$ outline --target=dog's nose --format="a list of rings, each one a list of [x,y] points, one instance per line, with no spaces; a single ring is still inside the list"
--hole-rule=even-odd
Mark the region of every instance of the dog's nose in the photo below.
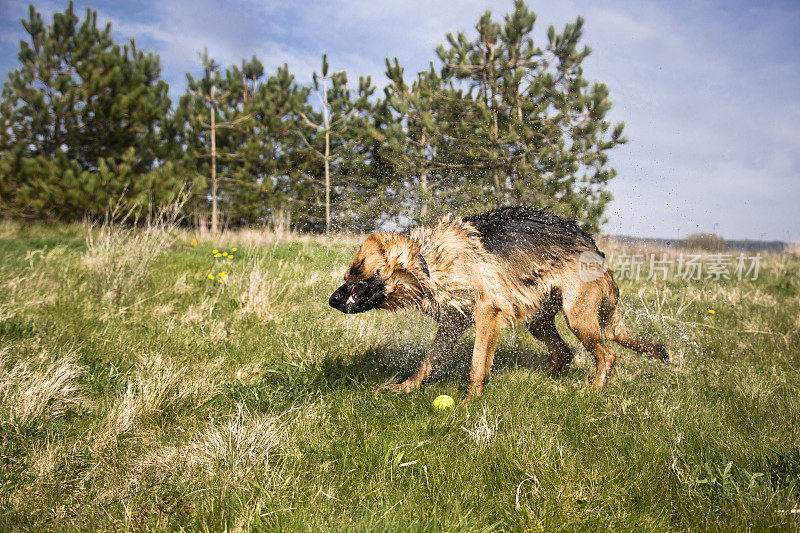
[[[344,311],[344,305],[348,295],[347,292],[347,284],[345,284],[340,287],[330,296],[329,301],[329,305],[334,308],[340,310]]]

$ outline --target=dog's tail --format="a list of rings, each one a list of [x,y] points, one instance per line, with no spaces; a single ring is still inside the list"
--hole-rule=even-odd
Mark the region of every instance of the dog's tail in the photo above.
[[[627,327],[623,321],[619,306],[615,305],[609,320],[606,325],[605,332],[607,338],[616,342],[625,347],[640,353],[643,353],[650,357],[667,363],[669,359],[666,349],[662,344],[650,341],[639,336]]]
[[[603,333],[607,339],[614,341],[625,347],[653,358],[667,363],[669,358],[666,349],[662,344],[650,341],[639,336],[627,327],[623,320],[622,313],[618,304],[619,300],[619,290],[613,278],[611,272],[607,272],[605,279],[604,292],[600,308],[600,322]]]

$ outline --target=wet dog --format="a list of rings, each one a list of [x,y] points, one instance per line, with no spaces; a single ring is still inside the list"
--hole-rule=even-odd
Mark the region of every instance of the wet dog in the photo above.
[[[418,371],[407,380],[394,386],[394,390],[409,392],[419,387],[451,354],[456,343],[470,325],[475,325],[475,338],[471,366],[469,392],[464,402],[480,395],[487,380],[502,326],[524,322],[534,337],[544,343],[550,354],[549,372],[556,373],[573,360],[573,352],[557,331],[554,317],[563,310],[569,328],[596,360],[593,388],[602,388],[615,360],[615,353],[606,345],[605,338],[664,362],[669,358],[663,345],[640,338],[626,327],[617,308],[619,290],[593,239],[574,222],[545,211],[522,207],[508,207],[465,218],[448,215],[432,226],[415,227],[404,233],[384,232],[371,234],[361,246],[344,275],[345,283],[330,296],[329,305],[345,313],[359,313],[374,309],[393,310],[415,308],[433,317],[440,326]]]

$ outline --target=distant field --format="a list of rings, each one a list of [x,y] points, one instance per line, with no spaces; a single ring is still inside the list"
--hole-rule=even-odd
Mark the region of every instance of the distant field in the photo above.
[[[666,344],[673,362],[667,367],[613,345],[619,356],[607,388],[598,394],[587,391],[593,364],[582,350],[567,374],[553,380],[541,372],[546,352],[522,327],[504,334],[486,393],[468,407],[435,414],[430,403],[440,393],[460,398],[466,390],[471,333],[457,347],[457,360],[421,392],[404,397],[375,392],[379,384],[411,374],[434,330],[430,321],[415,313],[346,316],[326,306],[358,241],[353,238],[300,238],[256,232],[231,233],[217,240],[186,233],[104,231],[76,227],[27,229],[7,222],[0,231],[0,530],[282,530],[395,531],[750,530],[799,529],[800,519],[800,256],[787,254],[764,256],[757,280],[619,280],[629,326]],[[612,244],[608,250],[612,261],[631,252]]]

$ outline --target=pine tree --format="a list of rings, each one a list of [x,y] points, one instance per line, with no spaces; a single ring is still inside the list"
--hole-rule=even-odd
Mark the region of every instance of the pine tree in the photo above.
[[[340,132],[341,127],[348,118],[349,111],[346,105],[344,95],[346,88],[346,74],[340,71],[328,77],[329,66],[326,53],[322,59],[322,72],[321,76],[314,72],[313,77],[313,87],[319,98],[320,111],[317,121],[313,121],[307,116],[312,113],[300,111],[299,113],[306,125],[311,130],[307,136],[299,132],[309,150],[322,160],[324,171],[324,184],[325,232],[329,233],[331,229],[331,185],[330,170],[331,162],[337,158],[336,147],[343,138]],[[331,145],[332,137],[335,137],[333,152]],[[312,143],[309,139],[317,140],[321,138],[321,142]]]
[[[453,134],[470,108],[462,92],[447,81],[442,73],[436,71],[432,62],[428,71],[419,72],[415,81],[409,87],[404,80],[404,70],[395,58],[394,65],[388,61],[386,74],[391,82],[384,88],[386,105],[397,118],[386,121],[392,125],[387,130],[387,141],[385,145],[385,156],[394,166],[404,190],[404,209],[397,210],[395,215],[419,223],[428,223],[438,218],[445,211],[438,206],[437,197],[443,194],[451,196],[457,192],[451,189],[445,192],[447,180],[465,169],[464,158],[457,152],[463,147]]]
[[[124,204],[133,205],[159,200],[175,193],[176,180],[154,181],[163,152],[158,138],[170,105],[167,83],[160,79],[159,57],[138,50],[133,40],[121,47],[112,41],[109,23],[103,28],[97,27],[97,13],[88,8],[83,22],[76,15],[71,1],[64,12],[54,14],[52,25],[47,25],[32,5],[27,20],[22,21],[29,40],[20,42],[20,68],[11,72],[2,92],[0,135],[0,161],[2,202],[9,211],[27,216],[44,216],[73,220],[102,213],[110,202],[125,198]]]
[[[550,25],[547,45],[543,50],[534,43],[532,33],[536,17],[521,0],[516,0],[514,9],[500,24],[487,11],[476,24],[477,37],[470,39],[463,33],[447,35],[448,46],[440,46],[436,51],[444,65],[445,77],[470,89],[460,104],[471,107],[475,113],[464,112],[454,125],[453,138],[461,146],[452,154],[460,154],[464,169],[470,169],[457,188],[474,192],[472,196],[481,203],[492,205],[519,203],[548,208],[581,221],[588,230],[596,231],[602,222],[602,213],[611,196],[604,187],[616,172],[608,167],[607,151],[626,140],[622,135],[623,123],[612,125],[604,119],[611,106],[607,86],[597,83],[590,85],[583,75],[582,62],[590,53],[590,48],[577,46],[582,36],[583,19],[579,18],[559,34]]]
[[[187,160],[183,163],[196,171],[196,190],[203,191],[201,176],[208,176],[208,194],[210,205],[210,231],[217,234],[220,230],[220,203],[230,201],[224,194],[226,188],[220,184],[224,178],[221,172],[226,174],[232,161],[239,157],[240,144],[236,142],[237,135],[231,132],[246,128],[251,118],[244,110],[239,100],[244,95],[244,84],[237,72],[227,71],[225,76],[221,76],[219,64],[204,51],[199,58],[204,71],[202,77],[196,78],[187,73],[187,92],[181,97],[176,119],[183,125]],[[200,209],[200,200],[196,197],[194,209]]]
[[[314,72],[313,77],[313,91],[319,102],[310,102],[306,110],[297,112],[302,120],[297,132],[308,150],[308,154],[322,163],[322,175],[324,182],[324,230],[327,234],[332,230],[333,202],[342,198],[347,199],[348,187],[357,182],[358,177],[353,171],[364,156],[362,141],[371,107],[369,99],[374,91],[370,78],[360,78],[357,92],[353,94],[348,86],[347,74],[343,71],[330,74],[327,54],[323,54],[321,74]],[[341,218],[354,217],[353,204],[339,203]]]
[[[338,163],[340,186],[336,196],[335,218],[340,226],[352,231],[368,232],[378,229],[384,221],[389,220],[401,199],[402,190],[398,185],[391,163],[385,159],[383,147],[388,129],[393,119],[384,100],[374,100],[375,88],[370,77],[359,77],[358,87],[350,101],[350,116],[344,132],[346,141],[342,147],[342,156]]]
[[[299,152],[305,149],[296,133],[297,112],[304,107],[309,90],[298,85],[286,65],[279,67],[276,73],[264,79],[263,64],[255,57],[221,71],[220,66],[206,54],[200,57],[205,71],[200,79],[187,74],[187,92],[182,97],[175,115],[176,128],[182,132],[182,167],[195,176],[194,208],[198,225],[205,225],[201,214],[207,210],[211,212],[212,228],[219,227],[223,218],[226,225],[262,224],[275,219],[302,218],[297,212],[297,206],[304,203],[304,189],[299,184],[305,168]]]
[[[309,89],[298,86],[286,63],[278,68],[276,73],[261,81],[263,68],[255,56],[248,62],[243,62],[241,70],[235,67],[231,70],[230,77],[240,76],[246,81],[241,101],[242,111],[252,118],[243,129],[231,133],[239,136],[236,142],[239,157],[231,163],[230,178],[227,186],[232,218],[239,224],[273,222],[285,223],[293,217],[298,218],[297,206],[303,204],[302,190],[294,185],[299,181],[300,153],[303,148],[296,132],[298,117],[297,111],[304,107]]]

